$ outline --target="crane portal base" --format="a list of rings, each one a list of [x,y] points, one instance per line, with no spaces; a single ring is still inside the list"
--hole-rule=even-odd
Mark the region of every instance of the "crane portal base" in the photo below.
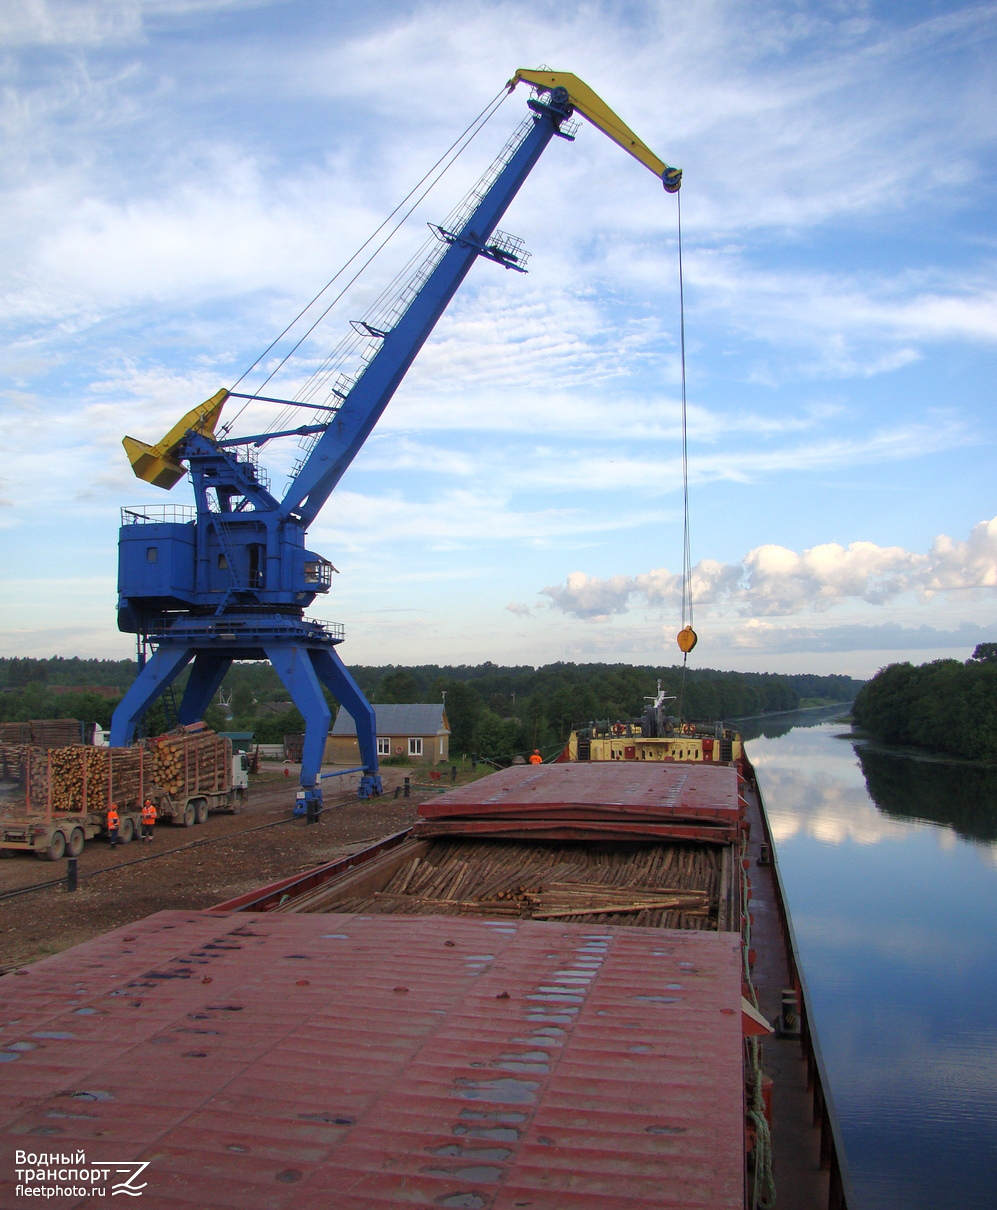
[[[306,723],[298,800],[295,813],[314,818],[321,807],[320,770],[332,716],[322,689],[327,689],[354,719],[362,764],[359,797],[365,798],[382,793],[376,750],[376,724],[374,711],[334,649],[342,631],[331,632],[317,623],[279,618],[270,626],[256,615],[242,619],[230,616],[214,620],[210,628],[192,619],[181,619],[170,628],[150,637],[156,648],[112,716],[110,746],[126,747],[133,741],[140,720],[189,663],[193,665],[179,705],[179,720],[184,726],[201,720],[232,663],[237,660],[269,660]]]

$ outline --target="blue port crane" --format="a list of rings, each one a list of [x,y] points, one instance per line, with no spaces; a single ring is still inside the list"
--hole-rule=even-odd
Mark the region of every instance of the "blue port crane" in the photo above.
[[[119,539],[118,626],[140,637],[140,651],[153,650],[112,718],[110,741],[116,747],[129,745],[144,714],[189,664],[191,669],[178,709],[180,724],[200,720],[234,660],[269,660],[306,721],[298,809],[310,812],[321,805],[320,768],[330,721],[324,686],[355,720],[362,769],[360,797],[380,793],[374,712],[337,653],[344,628],[305,617],[305,609],[330,590],[334,568],[327,558],[305,547],[306,532],[354,459],[473,264],[479,257],[525,273],[522,240],[497,232],[498,223],[552,138],[573,138],[573,113],[582,115],[652,171],[671,194],[679,190],[682,172],[662,162],[593,91],[571,73],[520,69],[507,84],[510,92],[522,81],[532,87],[527,118],[446,226],[434,227],[435,248],[387,310],[352,325],[368,345],[354,375],[339,378],[318,403],[222,390],[187,413],[155,446],[127,436],[122,442],[137,477],[167,491],[189,474],[195,505],[123,508]],[[218,422],[230,397],[304,407],[313,424],[233,438]],[[272,493],[257,454],[269,440],[297,435],[306,451],[280,500]]]

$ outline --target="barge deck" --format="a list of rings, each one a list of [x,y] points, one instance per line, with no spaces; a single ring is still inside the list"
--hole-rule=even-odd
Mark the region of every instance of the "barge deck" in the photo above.
[[[779,1210],[846,1207],[847,1185],[820,1057],[806,1026],[806,1001],[775,865],[759,865],[771,843],[749,766],[700,769],[617,765],[546,774],[547,793],[533,771],[512,770],[433,803],[422,824],[353,855],[203,912],[161,913],[0,980],[2,1132],[9,1148],[32,1154],[81,1148],[97,1161],[112,1143],[118,1161],[147,1162],[145,1206],[349,1210],[401,1204],[473,1210],[555,1210],[752,1205],[745,1186],[744,1033],[755,1029],[742,997],[741,874],[749,876],[753,977],[763,1015],[777,1018],[783,988],[796,987],[804,1019],[803,1040],[769,1037],[762,1042],[765,1068],[773,1078],[772,1129]],[[12,1171],[0,1173],[7,1205],[18,1196]],[[556,817],[558,836],[537,837],[535,822]],[[482,836],[489,813],[503,818],[500,838]],[[640,816],[655,831],[639,844],[630,828]],[[659,833],[668,810],[677,836]],[[705,829],[709,840],[687,837],[688,828]]]

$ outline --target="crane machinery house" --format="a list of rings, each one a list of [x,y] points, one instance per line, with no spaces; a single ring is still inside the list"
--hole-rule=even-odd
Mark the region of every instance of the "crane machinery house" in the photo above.
[[[443,704],[416,703],[412,704],[375,704],[377,753],[380,759],[404,757],[418,763],[433,764],[449,760],[449,724]],[[340,707],[326,746],[325,760],[329,763],[356,765],[359,751],[355,721],[345,709]]]

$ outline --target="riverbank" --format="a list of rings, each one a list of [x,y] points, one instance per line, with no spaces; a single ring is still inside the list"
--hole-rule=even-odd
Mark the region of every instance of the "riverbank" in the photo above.
[[[909,663],[891,665],[881,670],[856,696],[853,712],[856,725],[882,743],[976,762],[997,763],[997,659],[974,657],[964,663],[950,658],[915,667]]]
[[[832,702],[809,706],[802,706],[784,711],[775,711],[752,715],[735,717],[725,721],[736,724],[764,719],[775,719],[786,716],[802,715],[852,707],[853,701]]]

